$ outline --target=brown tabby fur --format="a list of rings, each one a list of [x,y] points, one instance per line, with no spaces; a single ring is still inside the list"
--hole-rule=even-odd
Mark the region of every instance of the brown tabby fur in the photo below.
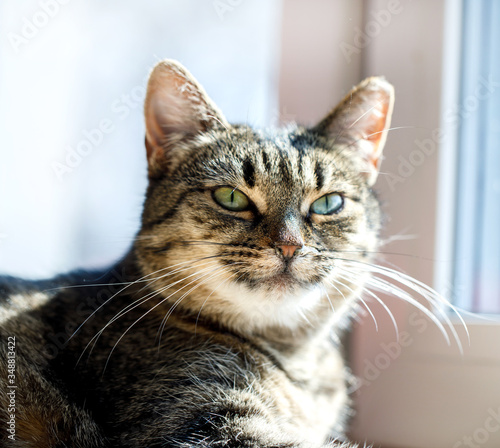
[[[335,336],[354,309],[365,278],[360,271],[354,280],[341,277],[343,258],[368,262],[378,245],[380,220],[379,205],[372,191],[392,113],[393,88],[381,78],[369,78],[352,90],[333,112],[313,129],[296,126],[270,133],[258,132],[244,125],[230,126],[191,75],[178,62],[165,61],[156,66],[150,78],[145,109],[147,151],[150,181],[145,203],[141,229],[128,256],[106,273],[78,273],[43,282],[24,282],[10,278],[0,282],[0,324],[2,360],[7,358],[7,337],[16,337],[16,441],[7,438],[7,363],[0,362],[1,446],[24,447],[301,447],[340,446],[350,412],[346,388],[347,374]],[[215,202],[212,191],[223,186],[237,188],[252,201],[248,211],[230,212]],[[341,193],[344,207],[332,215],[313,214],[310,205],[324,194]]]

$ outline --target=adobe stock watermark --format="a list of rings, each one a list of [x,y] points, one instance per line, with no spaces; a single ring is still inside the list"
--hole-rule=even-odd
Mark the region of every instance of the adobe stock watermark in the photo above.
[[[74,171],[83,161],[87,157],[93,153],[104,141],[106,136],[114,132],[118,123],[128,118],[132,110],[142,106],[146,95],[146,88],[145,83],[134,87],[128,92],[123,94],[111,103],[110,108],[112,113],[112,117],[105,117],[100,120],[94,128],[82,130],[82,138],[75,144],[66,146],[66,153],[64,161],[56,161],[52,162],[51,167],[59,181],[63,181],[66,175]]]
[[[457,441],[452,448],[462,448],[466,447],[473,448],[479,448],[489,441],[491,434],[498,432],[500,429],[500,406],[496,411],[492,408],[487,409],[488,416],[485,420],[483,426],[478,428],[470,435],[464,435],[461,440]]]
[[[20,29],[18,32],[11,32],[7,33],[7,37],[11,45],[16,52],[19,52],[21,47],[25,46],[37,36],[41,30],[47,27],[51,20],[59,14],[61,7],[68,4],[72,0],[40,0],[38,4],[39,6],[38,10],[30,17],[23,17]]]
[[[397,173],[386,173],[384,177],[391,191],[395,191],[397,185],[403,183],[416,172],[417,168],[423,165],[428,158],[436,153],[444,137],[444,133],[440,128],[436,128],[431,133],[431,138],[419,139],[414,140],[416,149],[412,150],[407,157],[398,156],[399,165],[398,163]],[[469,118],[478,108],[481,101],[487,100],[500,86],[500,82],[494,80],[489,73],[488,78],[480,77],[473,93],[469,95],[458,105],[446,110],[443,118],[446,123],[451,125],[452,130],[456,128],[462,120]]]
[[[383,372],[387,370],[394,361],[400,357],[404,350],[412,345],[417,340],[412,336],[424,333],[428,328],[431,321],[428,316],[419,311],[413,311],[408,318],[408,323],[412,331],[399,331],[397,340],[380,344],[380,350],[373,360],[365,359],[363,369],[358,373],[358,377],[354,379],[349,391],[351,393],[357,391],[363,387],[368,386],[378,379]],[[452,303],[461,293],[464,286],[460,285],[446,284],[442,297],[442,304]],[[368,311],[364,311],[367,316]]]
[[[416,341],[408,330],[399,332],[397,341],[392,341],[388,343],[381,343],[380,346],[381,349],[372,361],[365,358],[363,368],[358,377],[354,379],[354,383],[349,391],[351,393],[371,384],[378,379],[383,372],[386,371],[395,360],[400,357],[404,349],[412,345]],[[415,329],[416,333],[421,334],[428,328],[429,320],[420,313],[416,311],[409,315],[409,325]]]
[[[376,11],[371,11],[369,15],[370,19],[364,26],[362,30],[359,26],[354,26],[354,36],[352,44],[342,41],[339,47],[348,64],[351,62],[353,54],[360,54],[362,49],[366,48],[377,36],[379,36],[383,29],[388,27],[392,21],[393,16],[401,14],[404,8],[403,7],[400,0],[390,0],[387,4],[387,8]]]
[[[225,20],[225,17],[228,12],[234,11],[234,9],[242,4],[244,0],[214,0],[213,5],[216,13],[221,21]]]
[[[15,441],[16,433],[16,403],[17,391],[16,374],[17,376],[16,367],[16,336],[9,336],[7,339],[7,371],[6,386],[7,390],[6,394],[7,398],[7,416],[9,420],[7,422],[7,432],[10,434],[6,437],[11,441]]]

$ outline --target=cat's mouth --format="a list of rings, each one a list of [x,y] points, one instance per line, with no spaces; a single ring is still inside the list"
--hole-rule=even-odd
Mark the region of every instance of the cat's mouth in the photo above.
[[[297,293],[302,290],[308,290],[318,285],[323,283],[323,275],[326,270],[325,266],[318,270],[318,264],[313,262],[309,254],[315,254],[317,251],[313,248],[305,248],[293,257],[284,257],[274,252],[267,254],[268,256],[253,258],[247,263],[229,264],[229,270],[234,279],[235,283],[245,284],[251,290],[256,291],[260,289],[268,293],[279,292],[280,294]]]

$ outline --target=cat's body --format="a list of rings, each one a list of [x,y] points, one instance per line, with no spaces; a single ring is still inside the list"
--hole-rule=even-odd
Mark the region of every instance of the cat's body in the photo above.
[[[215,322],[175,313],[170,317],[161,335],[161,346],[158,347],[158,331],[163,315],[158,312],[144,317],[139,327],[128,332],[111,354],[112,348],[125,330],[158,302],[153,300],[129,313],[101,334],[95,345],[85,345],[126,305],[144,294],[124,293],[97,312],[67,344],[71,329],[82,322],[92,309],[86,299],[100,297],[99,293],[123,289],[123,285],[115,285],[117,272],[124,272],[120,264],[109,275],[101,276],[98,282],[106,281],[106,286],[60,289],[44,294],[37,292],[27,307],[31,309],[3,326],[1,336],[4,342],[10,335],[16,335],[17,439],[33,440],[32,447],[59,446],[51,434],[61,430],[60,437],[70,446],[78,446],[79,436],[90,446],[191,446],[188,442],[205,442],[199,446],[246,446],[245,439],[252,438],[262,446],[286,446],[304,438],[318,447],[329,434],[341,434],[346,413],[345,375],[340,355],[327,337],[299,344],[289,335],[274,341],[256,337],[245,337]],[[48,379],[47,386],[25,396],[28,388],[36,386],[29,372],[40,366],[33,374]],[[51,406],[61,409],[62,402],[73,405],[72,411],[51,415]],[[90,443],[94,432],[107,440],[107,444]],[[83,284],[89,281],[88,277],[72,277],[73,282]],[[68,419],[67,428],[61,425],[61,417]],[[264,430],[274,433],[274,439],[267,437]],[[82,313],[74,313],[83,302]],[[91,421],[95,421],[100,429],[92,428]],[[81,436],[72,432],[79,427]],[[25,415],[23,409],[30,409],[30,415]],[[96,272],[89,277],[97,281]],[[33,295],[25,289],[23,296]],[[33,398],[40,393],[38,404]],[[232,420],[240,421],[232,427]]]
[[[15,337],[15,436],[2,428],[3,445],[18,447],[289,447],[318,447],[343,434],[350,415],[346,390],[347,375],[340,351],[332,337],[355,307],[367,272],[351,268],[369,262],[378,245],[380,221],[378,203],[372,191],[392,109],[393,94],[390,85],[378,78],[369,78],[313,130],[297,127],[266,136],[245,126],[230,126],[189,74],[178,63],[166,62],[157,66],[150,79],[146,104],[146,138],[150,178],[141,230],[128,257],[106,273],[88,273],[34,285],[9,279],[0,284],[0,329],[2,359],[8,358],[7,338]],[[8,365],[0,364],[1,402],[8,402]],[[6,406],[1,405],[2,421],[11,418]]]

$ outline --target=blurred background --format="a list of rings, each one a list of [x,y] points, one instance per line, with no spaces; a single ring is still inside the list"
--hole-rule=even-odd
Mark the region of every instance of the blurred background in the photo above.
[[[260,0],[160,1],[4,0],[0,4],[0,272],[32,278],[46,277],[80,267],[104,267],[125,254],[138,227],[147,180],[142,109],[148,72],[159,59],[177,58],[194,74],[229,120],[264,127],[295,121],[314,125],[356,84],[368,75],[384,75],[396,88],[396,106],[377,189],[383,202],[386,220],[381,260],[436,288],[462,310],[470,331],[470,344],[456,317],[450,316],[463,346],[463,355],[456,340],[448,345],[436,326],[405,302],[384,298],[397,320],[397,330],[381,305],[370,303],[379,331],[370,315],[360,317],[350,336],[348,355],[351,366],[360,379],[353,389],[356,413],[351,438],[385,448],[500,447],[500,289],[500,58],[500,2],[493,0]]]

